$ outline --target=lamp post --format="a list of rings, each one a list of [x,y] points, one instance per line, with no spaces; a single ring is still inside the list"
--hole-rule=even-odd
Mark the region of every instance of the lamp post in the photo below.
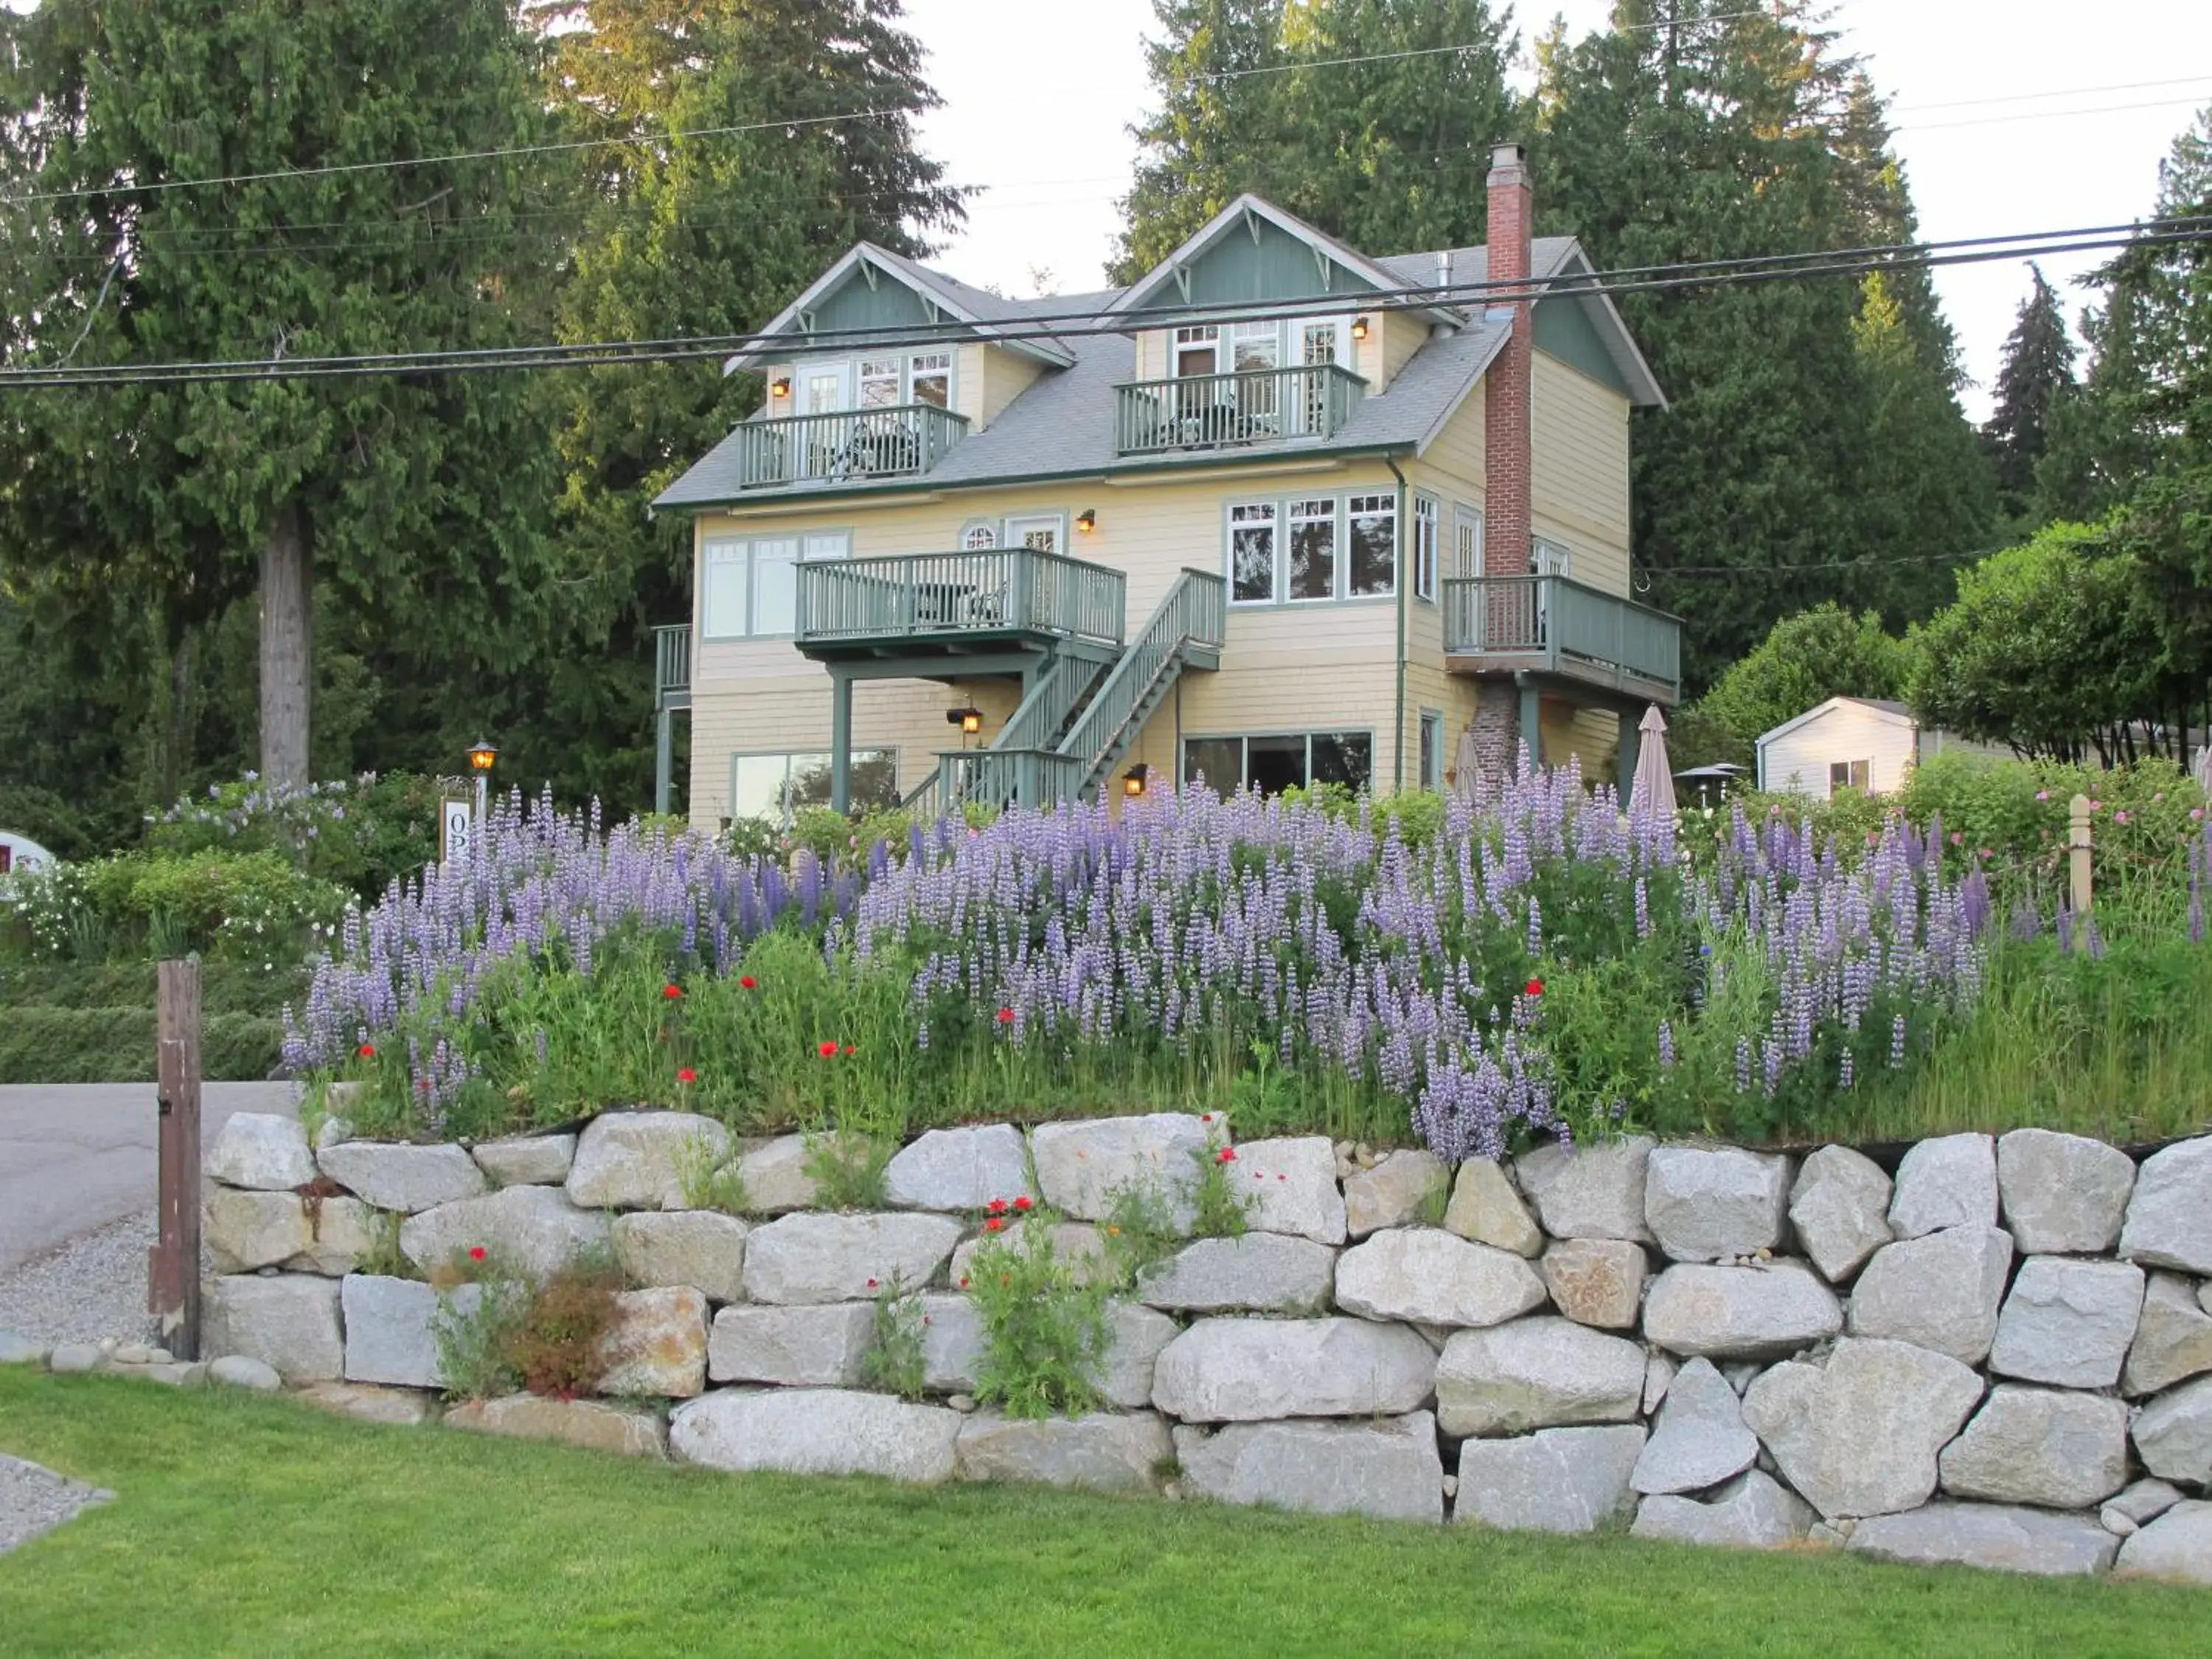
[[[476,788],[475,801],[476,836],[480,838],[484,832],[488,807],[488,784],[497,755],[497,750],[487,742],[480,741],[468,751],[468,757],[475,778]]]

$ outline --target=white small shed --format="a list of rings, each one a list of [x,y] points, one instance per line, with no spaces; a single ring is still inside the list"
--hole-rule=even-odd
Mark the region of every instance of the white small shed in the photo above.
[[[1762,791],[1792,793],[1826,801],[1840,787],[1851,787],[1874,794],[1899,789],[1913,763],[1940,752],[2001,757],[2010,751],[1934,729],[1923,731],[1904,702],[1838,696],[1765,732],[1757,739],[1757,786]]]

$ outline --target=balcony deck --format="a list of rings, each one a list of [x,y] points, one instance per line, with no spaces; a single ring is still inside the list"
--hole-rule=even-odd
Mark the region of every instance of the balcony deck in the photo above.
[[[743,490],[817,486],[927,474],[967,434],[968,417],[929,404],[916,404],[744,422],[736,428],[738,485]]]
[[[1455,672],[1477,675],[1539,671],[1627,696],[1670,705],[1679,700],[1680,689],[1680,623],[1676,617],[1555,574],[1447,579],[1443,584],[1444,647],[1448,668]]]
[[[1332,363],[1125,383],[1115,386],[1115,445],[1117,456],[1162,455],[1273,445],[1300,439],[1325,441],[1344,428],[1364,394],[1365,380]]]
[[[690,708],[691,702],[691,629],[687,623],[654,628],[656,665],[656,708],[662,711]]]
[[[822,660],[934,656],[946,659],[1072,648],[1103,656],[1120,651],[1125,632],[1125,576],[1117,570],[1036,549],[1017,548],[803,562],[798,568],[797,643],[802,653]]]

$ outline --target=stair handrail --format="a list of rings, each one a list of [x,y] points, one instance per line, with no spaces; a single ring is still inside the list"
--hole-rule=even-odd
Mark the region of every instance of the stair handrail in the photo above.
[[[1075,703],[1098,677],[1102,665],[1091,659],[1061,655],[1048,665],[1023,701],[987,747],[998,750],[1050,748]]]
[[[1126,726],[1159,677],[1194,643],[1219,648],[1225,631],[1225,588],[1219,573],[1185,568],[1057,749],[1085,763],[1083,788],[1091,788]]]

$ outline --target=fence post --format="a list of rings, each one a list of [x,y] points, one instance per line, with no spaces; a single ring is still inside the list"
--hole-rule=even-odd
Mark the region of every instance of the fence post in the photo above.
[[[158,1241],[150,1252],[148,1310],[157,1320],[158,1340],[181,1361],[198,1358],[201,1310],[200,1261],[202,1231],[201,1168],[202,1056],[199,965],[196,960],[163,961],[157,968],[157,1188]]]
[[[2070,907],[2076,915],[2087,915],[2093,908],[2091,802],[2086,795],[2077,793],[2070,802],[2069,842]]]

